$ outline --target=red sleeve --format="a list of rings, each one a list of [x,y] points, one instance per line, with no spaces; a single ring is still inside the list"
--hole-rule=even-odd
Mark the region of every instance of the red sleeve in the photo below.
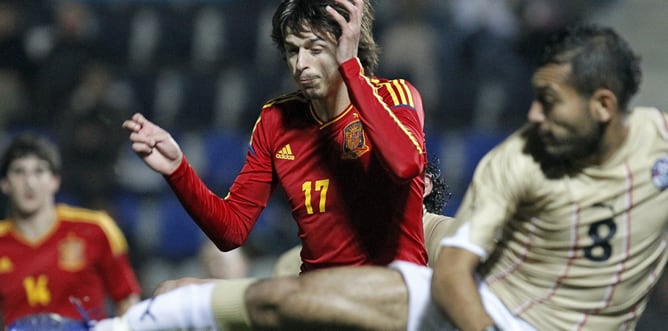
[[[190,216],[203,231],[216,245],[220,250],[227,251],[241,246],[247,238],[259,215],[266,205],[273,190],[271,182],[254,180],[248,160],[232,186],[227,197],[223,199],[210,190],[196,173],[185,157],[176,171],[166,177],[168,183]]]
[[[136,294],[141,295],[141,288],[135,273],[130,263],[127,248],[127,242],[124,235],[113,220],[106,215],[99,224],[103,239],[97,238],[93,239],[95,244],[99,246],[101,251],[100,267],[102,268],[102,277],[109,294],[113,301],[117,302],[126,298],[132,294]]]
[[[105,281],[109,290],[109,294],[114,301],[117,302],[126,298],[132,294],[136,294],[141,295],[141,288],[131,265],[127,254],[123,254],[119,256],[113,256],[111,261],[105,269],[105,273],[108,277]]]
[[[388,170],[399,179],[408,180],[422,174],[426,160],[423,127],[424,112],[422,106],[421,97],[416,89],[405,80],[389,80],[377,89],[364,74],[358,59],[354,58],[342,64],[340,70],[349,92],[353,104],[359,112],[366,133],[373,144]]]

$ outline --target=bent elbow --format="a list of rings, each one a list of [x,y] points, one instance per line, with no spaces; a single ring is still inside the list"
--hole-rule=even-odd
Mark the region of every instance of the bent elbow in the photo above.
[[[406,162],[395,166],[392,172],[394,174],[398,181],[403,182],[411,180],[418,176],[422,176],[424,169],[424,165],[417,160],[413,162]]]
[[[409,181],[421,175],[422,175],[422,173],[419,167],[408,167],[406,168],[401,170],[398,174],[398,179],[401,181]]]

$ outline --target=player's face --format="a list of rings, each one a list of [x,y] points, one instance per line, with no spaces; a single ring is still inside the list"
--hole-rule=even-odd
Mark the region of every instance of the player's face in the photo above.
[[[342,83],[342,79],[338,70],[339,66],[336,57],[336,43],[333,36],[328,35],[323,36],[312,31],[308,30],[304,32],[298,33],[289,31],[285,39],[286,58],[292,77],[306,97],[310,99],[322,99],[336,95]]]
[[[529,121],[534,124],[546,153],[554,158],[567,158],[571,159],[587,157],[596,150],[601,138],[602,128],[599,122],[594,119],[590,110],[589,101],[580,95],[568,81],[571,69],[569,65],[561,65],[551,64],[538,69],[534,75],[532,82],[535,96],[528,114]]]
[[[52,173],[47,162],[34,156],[27,156],[25,157],[16,159],[10,163],[6,178],[2,179],[1,183],[3,192],[8,196],[11,202],[12,211],[18,213],[25,215],[31,214],[53,203],[53,199],[58,189],[60,181],[59,178]]]

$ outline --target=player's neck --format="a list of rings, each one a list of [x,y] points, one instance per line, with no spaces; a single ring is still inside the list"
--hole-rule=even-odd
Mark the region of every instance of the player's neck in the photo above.
[[[337,92],[320,99],[312,99],[311,104],[312,108],[322,122],[327,122],[342,114],[350,105],[351,101],[344,83],[342,86],[335,91]]]
[[[30,240],[35,240],[44,236],[52,227],[56,220],[56,212],[55,205],[50,204],[39,209],[32,213],[27,214],[13,213],[13,217],[15,222],[15,226],[21,235]]]
[[[624,116],[618,116],[611,122],[604,135],[597,161],[598,164],[603,164],[615,156],[616,154],[624,144],[629,133],[629,125]]]

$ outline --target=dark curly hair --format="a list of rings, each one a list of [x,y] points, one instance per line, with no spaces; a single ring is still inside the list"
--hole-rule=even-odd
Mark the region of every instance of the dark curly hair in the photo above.
[[[591,24],[580,24],[567,27],[552,36],[546,44],[540,66],[551,64],[570,64],[572,67],[570,81],[575,88],[583,97],[590,97],[598,88],[605,88],[611,90],[616,96],[621,109],[627,111],[629,102],[638,91],[642,76],[639,56],[635,54],[624,39],[612,29]]]
[[[439,158],[433,158],[433,161],[428,161],[425,174],[430,177],[433,185],[432,192],[423,199],[423,204],[428,213],[442,214],[445,208],[453,193],[449,191],[449,187],[446,182],[444,177],[441,174]]]

